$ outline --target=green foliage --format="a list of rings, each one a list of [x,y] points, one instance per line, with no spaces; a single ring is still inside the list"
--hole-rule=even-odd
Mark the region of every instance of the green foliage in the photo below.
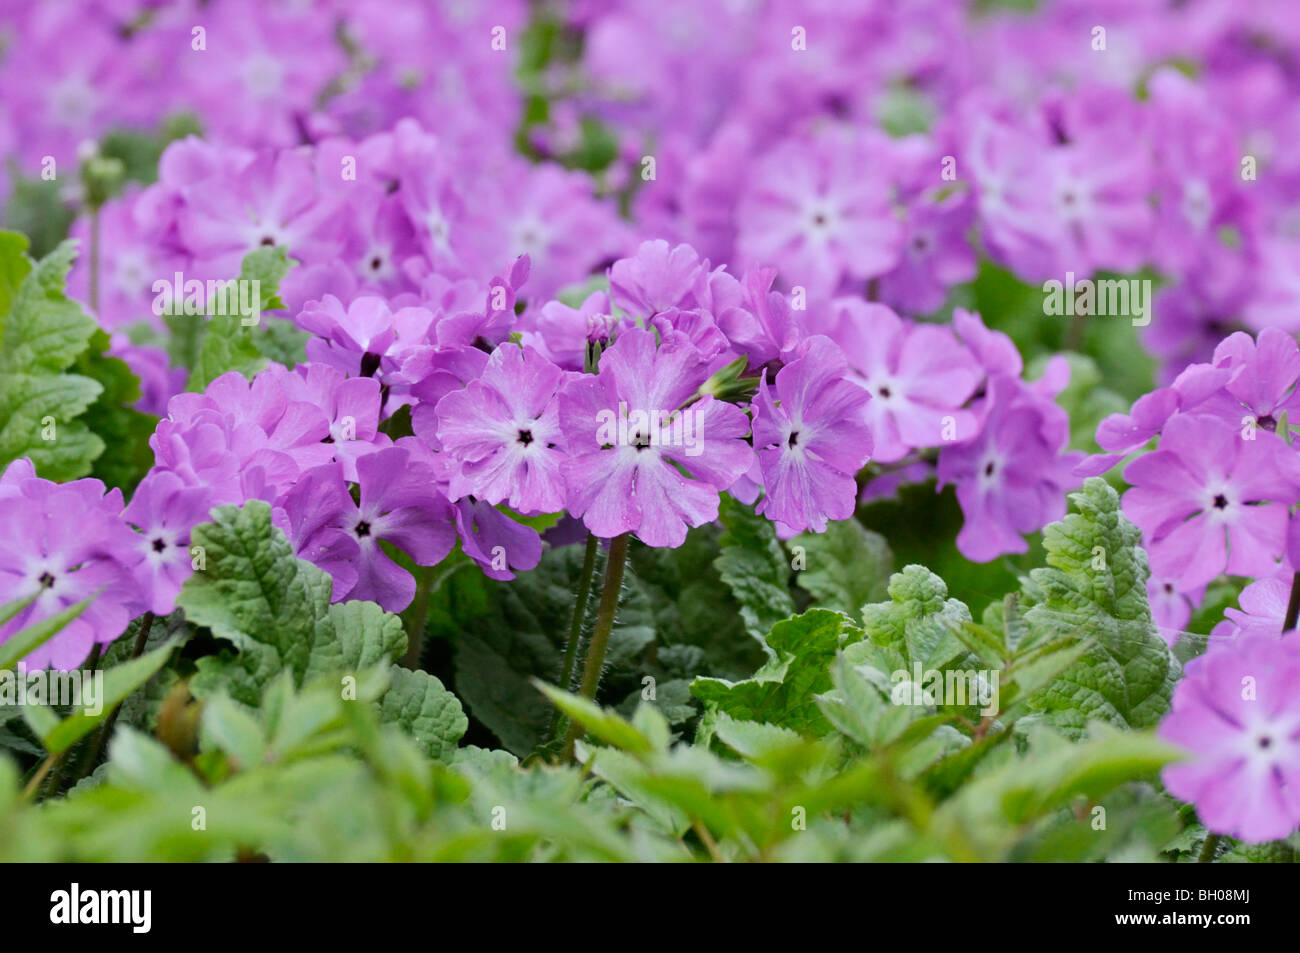
[[[236,647],[200,659],[190,689],[201,699],[221,694],[250,707],[255,706],[273,680],[288,677],[294,684],[329,675],[343,697],[354,691],[358,673],[375,666],[389,666],[406,651],[407,639],[399,618],[373,603],[356,601],[330,605],[331,578],[311,563],[298,559],[281,531],[272,525],[270,506],[254,499],[240,508],[225,506],[213,510],[214,522],[194,528],[191,541],[204,550],[206,565],[187,580],[176,602],[189,620]],[[428,756],[448,757],[468,724],[456,698],[428,673],[403,671],[392,674],[392,688],[378,701],[382,722],[403,726]]]
[[[66,372],[88,346],[97,326],[64,292],[67,274],[76,255],[74,243],[65,242],[37,263],[26,257],[27,240],[20,234],[0,232],[0,469],[18,457],[30,457],[41,476],[60,481],[86,475],[106,444],[80,418],[104,391],[104,386],[89,376]]]
[[[1091,478],[1071,498],[1078,512],[1047,528],[1044,535],[1048,567],[1033,570],[1023,582],[1025,617],[1034,638],[1072,637],[1090,642],[1086,653],[1040,694],[1042,705],[1058,724],[1078,732],[1087,719],[1101,719],[1122,727],[1139,728],[1153,726],[1167,710],[1179,667],[1154,626],[1146,593],[1148,570],[1146,553],[1140,546],[1140,531],[1121,514],[1118,495],[1103,479]]]
[[[829,523],[824,534],[805,533],[789,541],[790,552],[802,555],[803,568],[798,571],[797,584],[811,595],[819,605],[855,616],[865,604],[882,600],[886,597],[888,579],[892,568],[893,556],[884,537],[866,528],[855,519]]]
[[[238,281],[251,292],[254,286],[243,284],[255,281],[258,297],[256,310],[243,308],[241,294],[233,294],[225,302],[207,301],[209,318],[204,324],[198,315],[170,315],[167,320],[173,330],[179,322],[190,322],[183,344],[190,372],[187,386],[190,391],[202,391],[212,380],[230,371],[238,371],[251,379],[268,364],[268,355],[277,360],[292,358],[299,340],[279,323],[264,325],[263,312],[284,308],[278,294],[279,284],[291,266],[284,249],[267,247],[254,250],[244,257]]]
[[[726,531],[720,541],[721,551],[714,564],[721,578],[739,604],[741,616],[750,634],[761,642],[775,624],[795,613],[795,606],[789,588],[790,566],[777,540],[771,523],[731,497],[724,496],[720,506],[719,519]]]
[[[97,330],[91,339],[89,348],[78,357],[74,367],[77,373],[99,383],[102,389],[94,403],[89,406],[80,419],[113,450],[95,459],[91,475],[129,495],[155,461],[149,442],[159,418],[134,409],[141,396],[140,381],[124,361],[106,354],[110,341],[105,331]]]

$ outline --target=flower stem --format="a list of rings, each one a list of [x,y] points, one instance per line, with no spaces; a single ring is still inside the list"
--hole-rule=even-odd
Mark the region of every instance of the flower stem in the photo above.
[[[92,772],[111,734],[120,710],[120,704],[109,715],[105,721],[86,760],[81,764],[77,773],[78,780]],[[129,658],[135,659],[143,654],[155,617],[154,612],[148,612],[144,616]]]
[[[1285,633],[1296,628],[1298,616],[1300,616],[1300,572],[1294,573],[1288,604],[1281,631]]]
[[[1213,862],[1215,854],[1221,838],[1219,834],[1211,834],[1207,836],[1197,860],[1198,863],[1208,863]]]
[[[630,535],[625,533],[611,540],[602,591],[593,632],[585,661],[580,695],[590,701],[595,699],[619,600],[629,545]],[[582,725],[576,721],[571,724],[565,739],[564,754],[566,759],[572,760],[575,742],[584,732]]]
[[[423,567],[417,574],[417,589],[412,609],[408,634],[408,646],[401,665],[409,669],[418,669],[423,642],[424,630],[427,621],[429,605],[433,584],[433,570]]]
[[[90,209],[89,264],[89,277],[88,302],[94,317],[99,320],[100,223],[100,209],[98,205],[92,205]]]
[[[591,591],[599,539],[589,532],[587,536],[583,564],[580,574],[577,593],[564,657],[561,678],[558,686],[568,692],[571,687],[577,652]],[[550,737],[554,738],[558,736],[563,717],[558,707],[553,716],[550,729]]]

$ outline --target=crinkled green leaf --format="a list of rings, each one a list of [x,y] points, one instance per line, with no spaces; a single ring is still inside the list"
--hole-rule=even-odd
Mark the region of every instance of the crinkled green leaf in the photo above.
[[[1058,676],[1036,699],[1059,726],[1077,733],[1088,720],[1101,719],[1124,728],[1152,727],[1167,710],[1179,668],[1153,624],[1146,591],[1148,565],[1139,530],[1121,514],[1118,493],[1100,478],[1089,478],[1081,490],[1070,495],[1077,511],[1045,529],[1048,568],[1033,569],[1024,583],[1025,618],[1034,642],[1067,638],[1090,640],[1091,646],[1080,659]]]
[[[391,685],[380,701],[380,718],[386,724],[396,724],[406,729],[427,756],[442,761],[450,760],[469,724],[459,701],[437,678],[422,671],[412,671],[393,665],[390,672]]]
[[[65,242],[39,262],[33,263],[25,255],[26,239],[4,231],[0,235],[0,345],[0,470],[16,458],[30,456],[40,475],[53,480],[67,480],[86,475],[106,445],[79,418],[103,391],[103,385],[87,376],[62,373],[85,350],[97,326],[63,291],[66,275],[76,254],[75,243]]]
[[[837,609],[856,618],[865,604],[886,599],[893,557],[885,538],[868,529],[855,519],[828,523],[824,534],[804,533],[790,540],[787,545],[796,558],[797,580],[799,585],[813,596],[819,607]]]
[[[768,634],[767,642],[773,656],[750,679],[735,682],[709,677],[695,679],[691,692],[712,708],[735,719],[766,722],[809,735],[820,736],[831,728],[819,709],[815,696],[831,688],[830,665],[841,648],[863,639],[863,631],[842,613],[814,608],[799,616],[777,623]]]
[[[24,276],[12,296],[7,311],[0,313],[0,374],[19,373],[33,374],[62,372],[87,346],[97,326],[76,301],[67,298],[64,289],[68,272],[77,254],[75,242],[67,241],[33,266]],[[11,259],[0,270],[12,275],[19,267],[11,256],[24,254],[12,240],[0,248],[0,253]]]
[[[254,499],[240,508],[225,506],[213,510],[213,522],[194,528],[192,542],[204,548],[207,568],[195,572],[182,588],[177,603],[191,623],[208,627],[217,636],[233,644],[236,651],[201,658],[190,688],[202,699],[223,692],[250,707],[258,706],[272,681],[287,672],[297,685],[321,677],[354,675],[387,664],[404,653],[407,639],[399,617],[370,602],[353,601],[330,605],[331,577],[312,564],[296,557],[282,532],[272,524],[269,505]],[[443,752],[459,738],[456,730],[459,705],[436,681],[419,673],[412,677],[398,676],[388,690],[398,694],[378,701],[389,720],[409,726],[426,750]]]

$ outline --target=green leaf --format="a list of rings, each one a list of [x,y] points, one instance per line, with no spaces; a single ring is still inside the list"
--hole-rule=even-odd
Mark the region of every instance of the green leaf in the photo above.
[[[56,373],[66,369],[87,346],[97,326],[75,301],[68,299],[64,291],[67,275],[76,256],[76,243],[67,240],[26,273],[13,295],[7,313],[0,313],[0,373]],[[0,269],[10,275],[19,267],[11,257]],[[15,245],[11,240],[0,252],[15,253]]]
[[[104,451],[104,443],[79,418],[103,391],[103,385],[85,376],[61,373],[85,350],[97,325],[63,291],[67,273],[76,254],[74,242],[65,242],[34,265],[25,255],[26,239],[8,232],[0,234],[0,376],[0,469],[18,457],[30,457],[41,476],[56,480],[74,479],[90,472],[92,462]]]
[[[96,710],[92,713],[87,705],[62,720],[41,739],[51,753],[65,751],[107,719],[122,701],[152,677],[170,657],[173,646],[165,646],[103,672],[103,695],[94,701]]]
[[[719,519],[726,530],[720,541],[722,551],[714,562],[716,569],[738,603],[746,628],[753,637],[762,642],[775,624],[794,615],[797,610],[789,589],[790,566],[778,542],[771,522],[755,514],[753,509],[724,494],[720,506]]]
[[[214,380],[227,372],[236,371],[251,379],[268,365],[268,360],[257,346],[256,337],[261,333],[257,327],[243,325],[238,315],[219,315],[208,320],[187,384],[187,390],[201,392]]]
[[[258,248],[244,257],[238,282],[252,293],[256,288],[257,312],[242,309],[243,292],[230,295],[239,306],[232,308],[228,299],[225,307],[219,307],[217,302],[208,301],[209,311],[224,310],[226,314],[214,314],[203,329],[193,357],[187,388],[192,391],[203,391],[212,380],[230,371],[238,371],[250,379],[268,365],[267,353],[274,354],[285,345],[292,347],[292,336],[281,330],[274,332],[275,340],[267,340],[269,332],[262,327],[263,312],[284,308],[278,294],[279,284],[291,266],[284,248]],[[202,320],[200,316],[188,316],[197,326]],[[195,349],[192,340],[183,345],[186,350]]]
[[[863,624],[870,641],[849,656],[855,664],[874,661],[881,656],[869,650],[876,647],[891,650],[890,661],[898,656],[909,671],[918,665],[924,670],[940,670],[966,655],[966,648],[957,634],[971,619],[969,609],[959,600],[949,598],[945,582],[923,566],[910,565],[890,578],[888,589],[890,601],[864,606],[862,610]],[[884,671],[891,671],[894,665],[887,668],[877,665]]]
[[[154,453],[148,442],[159,419],[134,409],[141,396],[139,379],[123,360],[106,355],[110,342],[107,333],[97,330],[91,339],[89,348],[76,359],[75,370],[81,375],[99,383],[102,389],[95,402],[88,407],[80,419],[99,438],[114,449],[112,453],[99,455],[90,474],[129,495],[154,462]]]
[[[767,658],[760,644],[748,633],[741,617],[740,606],[720,576],[716,564],[722,531],[711,524],[691,529],[683,545],[674,549],[632,545],[629,558],[635,577],[635,585],[645,593],[647,604],[653,615],[657,643],[656,660],[660,665],[648,667],[644,673],[655,677],[662,697],[665,679],[688,678],[701,674],[737,679],[745,678]]]
[[[1015,844],[1025,827],[1080,798],[1094,803],[1127,782],[1155,777],[1160,768],[1180,757],[1177,751],[1148,732],[1119,731],[1095,724],[1091,739],[1077,745],[1040,724],[1027,734],[1024,753],[1016,756],[1008,745],[999,749],[1003,756],[999,764],[976,777],[936,810],[934,822],[939,829],[960,828],[981,843],[987,859],[998,860]]]
[[[176,602],[191,623],[208,627],[218,637],[232,643],[238,652],[200,658],[190,687],[199,699],[223,693],[251,708],[259,705],[272,681],[287,674],[298,687],[308,680],[359,674],[389,664],[406,650],[406,637],[399,617],[370,602],[354,601],[330,605],[331,577],[312,564],[296,557],[282,532],[272,524],[269,505],[254,499],[240,508],[225,506],[213,510],[213,522],[194,528],[192,541],[205,549],[207,567],[188,578]],[[395,675],[386,695],[377,702],[385,720],[408,727],[426,752],[444,755],[464,731],[458,703],[438,682],[422,673]]]
[[[260,722],[247,707],[237,704],[227,696],[220,694],[208,699],[204,706],[200,723],[200,737],[204,750],[220,750],[233,759],[237,770],[247,770],[261,763],[267,751],[267,741]]]
[[[0,671],[6,671],[13,668],[24,658],[57,634],[84,611],[94,600],[95,596],[91,596],[60,612],[27,626],[0,644]],[[15,604],[11,602],[5,605],[5,612],[9,611]]]
[[[309,333],[301,330],[288,319],[271,316],[263,316],[264,332],[253,337],[254,344],[262,354],[271,361],[281,364],[291,369],[306,361],[305,343],[312,337]]]
[[[1121,727],[1138,728],[1153,726],[1167,710],[1179,668],[1153,624],[1146,592],[1147,560],[1139,530],[1122,515],[1117,492],[1100,478],[1090,478],[1071,498],[1077,511],[1044,530],[1048,567],[1033,570],[1023,582],[1025,613],[1032,641],[1062,639],[1089,640],[1090,648],[1035,699],[1061,727],[1078,734],[1086,720],[1100,719]]]
[[[841,649],[862,639],[863,632],[841,613],[823,609],[813,609],[799,616],[777,623],[766,638],[773,657],[749,679],[737,682],[714,678],[698,678],[692,685],[692,693],[716,711],[740,720],[765,722],[815,736],[825,734],[831,727],[820,710],[815,696],[832,688],[829,666]]]
[[[611,746],[633,754],[651,751],[654,746],[641,732],[611,709],[605,709],[583,697],[566,692],[535,679],[533,685],[568,717],[577,722],[603,742]]]
[[[380,701],[380,718],[383,723],[399,725],[409,733],[427,756],[440,761],[449,761],[457,749],[458,743],[469,725],[459,701],[437,678],[422,671],[413,671],[394,665],[390,670],[391,685]]]
[[[804,568],[798,571],[797,583],[814,597],[819,607],[836,609],[856,618],[865,604],[886,599],[893,558],[885,538],[866,528],[855,519],[829,523],[823,534],[804,533],[790,540],[787,545],[798,557],[801,548]]]
[[[582,546],[566,546],[544,552],[539,566],[508,582],[488,579],[473,561],[459,561],[443,575],[431,595],[427,635],[430,640],[447,639],[452,647],[454,666],[453,689],[472,717],[490,730],[507,749],[524,758],[548,738],[554,707],[531,687],[533,677],[558,681],[584,554]],[[640,685],[647,646],[655,640],[654,608],[630,570],[625,573],[623,592],[607,655],[601,695],[618,699]],[[589,618],[594,614],[604,559],[603,555],[596,561],[596,591],[588,605]]]
[[[19,232],[0,231],[0,315],[8,315],[11,309],[13,299],[23,279],[31,271],[31,261],[25,254],[29,246],[27,237]]]

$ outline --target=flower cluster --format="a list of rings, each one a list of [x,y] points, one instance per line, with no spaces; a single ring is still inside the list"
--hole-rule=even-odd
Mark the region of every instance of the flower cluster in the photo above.
[[[952,490],[965,519],[954,546],[975,563],[1028,551],[1034,533],[1065,514],[1067,490],[1124,462],[1123,513],[1142,530],[1155,621],[1171,644],[1224,576],[1251,580],[1178,690],[1164,733],[1199,757],[1166,773],[1168,789],[1197,803],[1209,827],[1249,839],[1283,835],[1300,823],[1295,766],[1297,660],[1286,614],[1300,558],[1300,457],[1292,433],[1300,405],[1299,161],[1284,146],[1300,128],[1299,32],[1264,2],[1175,4],[1053,2],[1030,14],[955,0],[832,3],[645,0],[564,4],[99,0],[78,4],[5,2],[0,37],[0,196],[76,208],[70,234],[84,245],[68,282],[142,386],[136,409],[158,416],[151,467],[129,497],[93,478],[53,484],[16,452],[0,480],[0,603],[23,602],[0,639],[89,598],[92,605],[27,663],[74,668],[142,613],[168,614],[194,566],[191,533],[218,506],[262,499],[297,554],[330,574],[333,597],[406,610],[420,586],[410,567],[434,567],[457,549],[497,580],[537,567],[546,545],[631,534],[648,547],[676,547],[719,515],[723,493],[755,508],[782,539],[821,531],[913,482]],[[1002,272],[1018,287],[1113,274],[1149,276],[1159,285],[1139,338],[1156,359],[1158,388],[1102,421],[1088,457],[1063,405],[1072,371],[1055,328],[1038,340],[1003,333],[1020,317],[981,290],[985,275]],[[181,288],[226,281],[266,247],[285,250],[289,266],[267,308],[306,344],[259,373],[194,374],[174,362]],[[96,193],[91,160],[136,158],[155,144],[147,169]],[[1243,709],[1232,681],[1244,672],[1257,681],[1260,703]]]

